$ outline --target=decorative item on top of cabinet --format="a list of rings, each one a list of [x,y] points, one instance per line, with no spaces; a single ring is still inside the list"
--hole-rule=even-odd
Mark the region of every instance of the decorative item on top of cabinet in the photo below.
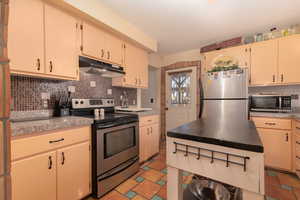
[[[292,121],[289,119],[272,118],[256,117],[251,117],[256,126],[261,139],[264,146],[265,161],[265,165],[271,167],[277,168],[283,170],[292,171],[292,131],[291,133],[292,125]],[[284,151],[281,150],[284,149]]]
[[[117,78],[113,78],[113,83],[112,81],[113,86],[127,87],[138,88],[148,88],[148,55],[146,51],[127,42],[124,46],[125,53],[124,60],[124,68],[126,73],[124,77]]]
[[[57,200],[74,199],[80,199],[90,194],[91,192],[91,179],[91,157],[90,146],[91,128],[87,126],[83,127],[51,132],[46,134],[13,139],[11,144],[12,154],[12,167],[11,171],[12,177],[12,200],[35,199]],[[28,180],[30,180],[30,184],[28,184]]]
[[[277,40],[268,40],[270,41],[265,41],[252,44],[251,47],[251,85],[263,85],[267,84],[268,85],[277,83],[277,65],[278,49],[278,45]]]
[[[27,75],[31,76],[69,80],[78,80],[79,78],[78,53],[78,39],[79,29],[77,20],[66,12],[48,4],[47,4],[40,0],[29,0],[25,1],[10,1],[10,6],[8,32],[8,56],[10,60],[11,72],[15,74]],[[26,13],[31,13],[30,15]]]
[[[85,22],[81,25],[81,51],[84,56],[86,56],[103,61],[108,63],[120,65],[123,65],[124,57],[124,44],[122,40],[110,33],[100,28],[95,25]]]
[[[157,115],[152,115],[154,116],[150,116],[140,117],[139,121],[139,129],[140,153],[140,162],[143,162],[147,160],[159,152],[160,133],[159,126],[159,116]]]

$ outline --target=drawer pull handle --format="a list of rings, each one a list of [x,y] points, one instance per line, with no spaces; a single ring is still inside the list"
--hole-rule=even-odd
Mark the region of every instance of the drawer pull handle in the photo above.
[[[148,120],[148,122],[152,122],[152,120]]]
[[[48,160],[49,158],[49,163],[48,168],[49,170],[52,169],[52,156],[49,156]]]
[[[39,71],[41,67],[40,59],[38,57],[37,62],[37,70]]]
[[[300,169],[296,169],[296,171],[300,172]]]
[[[63,151],[62,154],[62,160],[61,165],[64,165],[65,163],[65,155]]]
[[[294,128],[299,129],[300,129],[300,127],[295,126],[297,127]]]
[[[60,138],[62,139],[49,141],[50,144],[59,142],[64,141],[64,138]]]
[[[50,72],[53,72],[53,64],[51,60],[50,63]]]
[[[295,157],[298,159],[300,159],[300,157],[298,156]]]
[[[289,141],[289,136],[287,132],[286,135],[286,141]]]
[[[296,144],[299,144],[300,146],[300,142],[296,141]]]
[[[270,122],[266,122],[265,125],[270,125],[271,126],[276,125],[276,123]]]

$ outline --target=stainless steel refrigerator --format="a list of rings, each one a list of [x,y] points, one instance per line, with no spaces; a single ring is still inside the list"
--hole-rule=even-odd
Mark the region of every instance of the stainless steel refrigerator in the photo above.
[[[230,122],[238,123],[238,121],[243,120],[248,120],[248,69],[237,69],[235,70],[226,71],[211,73],[206,73],[202,75],[200,83],[200,113],[199,117],[223,123]]]

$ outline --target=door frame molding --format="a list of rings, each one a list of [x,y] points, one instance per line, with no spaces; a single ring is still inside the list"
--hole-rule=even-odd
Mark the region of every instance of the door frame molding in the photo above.
[[[194,61],[184,61],[178,62],[165,66],[161,68],[161,117],[161,133],[162,141],[165,141],[166,137],[166,110],[165,112],[166,104],[166,75],[167,71],[171,70],[182,69],[192,67],[196,67],[196,86],[197,90],[196,95],[196,106],[197,110],[196,115],[198,115],[200,108],[199,100],[200,90],[199,83],[201,75],[201,60],[198,60]]]

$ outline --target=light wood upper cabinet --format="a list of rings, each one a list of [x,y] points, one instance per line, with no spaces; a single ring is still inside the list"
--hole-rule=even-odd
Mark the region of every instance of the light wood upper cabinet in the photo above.
[[[300,81],[299,75],[300,71],[300,35],[292,35],[294,36],[284,37],[279,39],[278,42],[278,62],[279,78],[278,82],[283,83],[299,83]]]
[[[261,128],[257,128],[258,131],[263,143],[264,147],[265,161],[265,165],[285,170],[291,170],[292,168],[292,158],[291,149],[292,151],[291,142],[291,131],[285,130],[267,129]]]
[[[239,66],[245,68],[250,68],[250,45],[242,45],[244,46],[240,46],[228,48],[221,50],[221,54],[225,56],[228,56],[233,58],[237,61]]]
[[[8,37],[8,57],[10,60],[10,67],[13,72],[17,72],[44,73],[44,30],[43,21],[44,17],[43,8],[43,2],[39,0],[15,0],[9,2],[10,11],[9,14]]]
[[[208,52],[204,54],[204,67],[203,72],[206,72],[212,69],[213,67],[214,60],[219,56],[220,51],[211,51],[213,52]]]
[[[57,169],[57,190],[58,200],[65,200],[69,199],[71,200],[80,199],[84,197],[90,193],[90,179],[91,175],[90,168],[90,151],[89,149],[90,143],[88,142],[83,143],[64,148],[57,151],[58,164]]]
[[[49,152],[18,161],[12,163],[11,173],[12,183],[12,200],[38,199],[51,200],[56,200],[56,152]]]
[[[87,23],[83,23],[81,27],[82,28],[81,35],[81,50],[83,55],[93,58],[98,59],[104,59],[105,57],[105,32],[102,30],[91,24]]]
[[[254,85],[273,84],[277,82],[277,70],[278,44],[277,40],[270,40],[268,41],[260,42],[252,44],[251,49],[251,84]]]
[[[78,42],[79,26],[76,18],[59,9],[45,3],[45,44],[46,66],[46,74],[68,77],[76,79],[79,73],[78,56],[79,55]]]
[[[106,34],[106,55],[105,59],[110,62],[110,63],[119,65],[123,65],[124,55],[124,44],[122,40],[118,38],[113,35],[108,33],[109,34]]]
[[[113,64],[122,65],[123,65],[124,55],[124,50],[123,41],[117,37],[112,34],[101,29],[94,25],[87,23],[83,23],[82,28],[82,35],[81,33],[82,41],[81,47],[82,51],[82,54],[86,56],[106,62]]]

